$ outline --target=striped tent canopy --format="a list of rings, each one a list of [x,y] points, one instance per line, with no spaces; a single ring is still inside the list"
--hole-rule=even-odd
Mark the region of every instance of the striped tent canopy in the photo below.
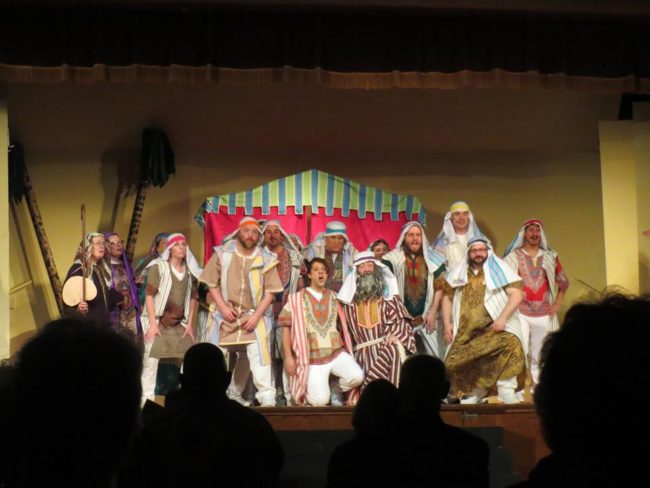
[[[279,215],[287,215],[287,207],[294,207],[295,214],[302,215],[308,205],[316,215],[322,208],[327,216],[333,216],[335,208],[340,209],[343,216],[348,217],[351,210],[357,210],[359,218],[365,218],[368,212],[379,222],[388,216],[393,220],[398,220],[400,211],[410,216],[416,215],[418,220],[424,224],[425,213],[420,200],[411,195],[400,195],[362,184],[314,169],[289,176],[280,178],[251,189],[207,198],[197,213],[195,219],[202,227],[205,223],[203,216],[205,212],[218,213],[220,207],[226,207],[229,215],[234,215],[238,207],[244,208],[245,215],[253,215],[258,207],[264,216],[271,215],[271,207],[277,207]]]
[[[260,220],[279,219],[287,231],[298,234],[303,240],[310,237],[306,235],[306,215],[310,214],[313,235],[323,230],[328,221],[341,220],[347,224],[349,237],[358,248],[365,248],[374,238],[382,238],[391,242],[395,229],[401,229],[401,225],[410,220],[417,220],[425,224],[426,213],[419,199],[411,195],[402,195],[359,183],[314,169],[277,179],[248,190],[209,197],[203,202],[194,219],[205,229],[206,259],[211,253],[212,247],[220,243],[225,234],[233,230],[241,217],[252,216]],[[352,228],[360,220],[364,220],[363,229]]]

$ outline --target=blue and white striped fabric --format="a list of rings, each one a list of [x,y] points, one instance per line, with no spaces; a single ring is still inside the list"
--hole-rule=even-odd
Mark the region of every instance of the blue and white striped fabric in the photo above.
[[[419,199],[411,195],[402,195],[386,191],[313,169],[265,183],[257,187],[238,192],[210,197],[206,199],[194,219],[202,226],[204,225],[203,213],[218,213],[221,206],[226,207],[229,215],[234,215],[238,208],[244,208],[246,215],[254,215],[255,209],[260,208],[262,215],[270,215],[272,207],[277,207],[279,215],[286,215],[288,207],[294,207],[296,214],[303,215],[306,207],[310,207],[312,213],[324,212],[328,216],[334,216],[334,209],[340,209],[342,217],[348,217],[351,210],[356,210],[360,218],[365,218],[368,213],[372,214],[375,220],[380,221],[386,218],[396,221],[400,219],[400,213],[404,213],[409,220],[413,219],[425,224],[426,213]]]

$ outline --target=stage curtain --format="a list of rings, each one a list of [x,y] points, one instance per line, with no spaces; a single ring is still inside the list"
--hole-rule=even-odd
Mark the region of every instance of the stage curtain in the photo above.
[[[650,92],[650,26],[648,18],[567,16],[547,16],[528,14],[491,14],[413,11],[323,11],[292,13],[286,10],[261,12],[249,9],[211,10],[157,10],[80,8],[63,10],[8,7],[0,9],[0,81],[52,83],[131,82],[137,81],[162,82],[244,84],[301,83],[353,89],[485,87],[571,89],[610,92]]]

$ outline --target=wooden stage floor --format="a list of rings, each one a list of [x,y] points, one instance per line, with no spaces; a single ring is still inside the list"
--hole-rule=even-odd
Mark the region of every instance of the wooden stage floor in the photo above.
[[[472,405],[443,405],[441,414],[446,423],[473,431],[480,435],[481,430],[498,429],[502,431],[499,442],[503,445],[497,447],[506,450],[512,460],[512,471],[516,476],[525,478],[537,461],[549,453],[542,437],[539,421],[532,404],[525,403],[514,405],[494,404]],[[256,409],[267,418],[277,432],[339,431],[351,431],[352,407],[285,407],[283,408],[262,408]]]

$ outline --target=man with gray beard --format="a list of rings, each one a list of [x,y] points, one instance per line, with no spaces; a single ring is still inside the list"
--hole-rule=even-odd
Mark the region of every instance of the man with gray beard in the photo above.
[[[355,259],[352,273],[348,275],[338,295],[352,340],[355,359],[364,370],[365,378],[361,388],[377,379],[386,379],[397,386],[402,363],[408,354],[415,352],[415,343],[411,323],[412,319],[399,296],[399,292],[396,278],[387,266],[375,258],[372,252],[367,251],[358,254]]]

